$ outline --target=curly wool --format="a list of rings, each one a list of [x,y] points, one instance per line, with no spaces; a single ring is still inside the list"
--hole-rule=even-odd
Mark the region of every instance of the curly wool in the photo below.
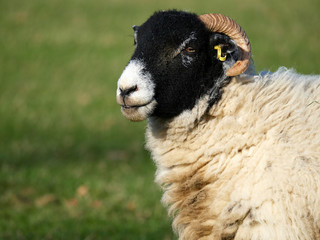
[[[203,97],[191,111],[186,111],[168,123],[154,118],[150,118],[146,135],[147,145],[157,166],[156,181],[164,190],[162,201],[169,208],[169,212],[174,218],[173,226],[181,239],[257,239],[262,240],[279,239],[320,239],[320,77],[300,75],[281,67],[276,73],[247,77],[236,77],[225,87],[221,100],[206,113],[208,97]]]

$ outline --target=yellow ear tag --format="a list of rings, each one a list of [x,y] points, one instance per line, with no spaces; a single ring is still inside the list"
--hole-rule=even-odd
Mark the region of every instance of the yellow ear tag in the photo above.
[[[217,50],[217,56],[218,60],[222,61],[222,62],[226,60],[227,56],[228,55],[226,55],[222,57],[222,51],[220,46],[218,45],[214,46],[214,49]]]

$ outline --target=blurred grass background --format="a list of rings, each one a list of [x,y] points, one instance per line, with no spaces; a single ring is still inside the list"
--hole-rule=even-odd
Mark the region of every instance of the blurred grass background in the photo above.
[[[319,74],[320,52],[320,0],[242,0],[207,0],[203,1],[187,0],[135,0],[46,0],[0,0],[0,239],[175,239],[165,210],[160,204],[161,192],[153,182],[155,168],[148,153],[144,149],[144,133],[145,123],[131,123],[123,118],[115,101],[116,82],[133,51],[133,35],[131,26],[143,23],[154,11],[173,8],[199,13],[218,12],[231,16],[243,26],[252,42],[253,54],[257,70],[275,70],[282,65],[295,68],[298,72]]]

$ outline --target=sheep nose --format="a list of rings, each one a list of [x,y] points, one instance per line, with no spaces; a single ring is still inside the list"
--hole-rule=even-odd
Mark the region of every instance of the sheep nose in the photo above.
[[[136,91],[137,91],[138,87],[137,89],[137,85],[134,86],[126,89],[119,88],[120,92],[120,95],[123,97],[128,96],[132,93]]]

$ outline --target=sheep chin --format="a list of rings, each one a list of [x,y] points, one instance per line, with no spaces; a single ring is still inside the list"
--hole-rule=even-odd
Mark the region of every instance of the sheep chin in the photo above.
[[[146,120],[152,113],[156,105],[156,101],[154,100],[151,101],[151,102],[146,105],[140,106],[131,106],[133,107],[127,106],[123,106],[121,107],[121,111],[124,117],[131,121],[136,122]]]

